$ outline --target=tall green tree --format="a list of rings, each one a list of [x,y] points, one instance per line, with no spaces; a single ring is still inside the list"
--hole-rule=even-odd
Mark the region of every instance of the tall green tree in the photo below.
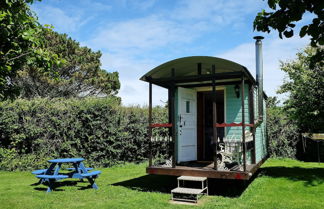
[[[304,51],[297,54],[297,59],[289,62],[281,63],[281,69],[287,74],[287,78],[284,83],[280,88],[279,93],[288,93],[288,99],[284,102],[284,106],[287,113],[292,119],[296,121],[297,125],[302,132],[308,132],[310,133],[323,132],[324,130],[324,69],[323,64],[324,60],[311,66],[311,58],[316,53],[316,49],[308,46]]]
[[[25,98],[42,97],[72,97],[99,96],[115,95],[119,91],[120,85],[117,72],[110,73],[100,68],[101,64],[100,60],[101,54],[100,52],[94,52],[90,49],[86,47],[81,47],[77,41],[73,40],[65,34],[60,34],[53,31],[44,31],[45,43],[44,47],[49,51],[65,59],[65,61],[60,67],[52,66],[52,71],[57,72],[58,76],[54,78],[51,75],[42,73],[36,65],[29,64],[25,65],[14,80],[14,82],[21,90],[21,96]]]
[[[51,66],[58,64],[61,61],[57,55],[46,50],[42,47],[43,43],[43,39],[41,35],[43,30],[50,30],[50,29],[41,27],[37,20],[37,18],[30,9],[28,4],[33,2],[33,0],[2,0],[0,3],[0,101],[9,98],[13,98],[19,94],[18,88],[13,84],[12,79],[16,74],[24,65],[29,64],[37,65],[40,71],[55,74],[52,70]]]
[[[319,47],[324,45],[324,0],[268,0],[268,4],[271,10],[270,12],[263,10],[257,15],[254,21],[254,27],[257,31],[268,32],[268,33],[273,29],[279,31],[279,36],[281,39],[284,35],[287,38],[293,37],[296,24],[295,23],[303,19],[304,14],[311,13],[313,17],[311,21],[307,23],[305,19],[303,20],[306,24],[299,30],[299,36],[303,37],[308,34],[311,38],[311,46],[318,47],[316,52],[312,57],[311,64],[314,65],[324,59],[324,52],[323,47]]]
[[[297,126],[295,120],[291,119],[287,114],[287,113],[282,106],[279,106],[279,102],[277,97],[269,97],[267,100],[267,110],[266,108],[267,118],[266,122],[267,128],[267,136],[269,139],[269,152],[271,157],[276,157],[295,158],[296,152],[296,145],[299,139],[298,127]]]

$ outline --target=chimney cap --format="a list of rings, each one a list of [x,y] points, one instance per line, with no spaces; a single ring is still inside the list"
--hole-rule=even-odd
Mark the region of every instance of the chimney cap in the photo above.
[[[265,38],[262,36],[254,36],[253,38],[256,40],[261,40]]]

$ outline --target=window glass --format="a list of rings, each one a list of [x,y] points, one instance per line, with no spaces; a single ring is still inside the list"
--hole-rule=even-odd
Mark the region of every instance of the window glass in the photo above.
[[[186,101],[186,113],[190,113],[190,101]]]

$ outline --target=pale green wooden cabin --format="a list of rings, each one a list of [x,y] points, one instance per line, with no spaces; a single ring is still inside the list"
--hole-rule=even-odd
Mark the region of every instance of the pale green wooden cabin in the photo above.
[[[152,144],[151,138],[152,128],[170,128],[171,145],[170,149],[171,157],[163,162],[156,163],[151,154],[147,173],[179,176],[183,175],[190,176],[199,176],[211,178],[249,179],[266,159],[268,152],[267,148],[265,102],[266,97],[262,89],[262,67],[261,38],[257,37],[256,45],[257,65],[257,81],[251,74],[247,68],[235,62],[215,57],[201,56],[186,57],[173,60],[160,65],[145,74],[141,79],[149,83],[149,144]],[[159,96],[152,93],[152,84],[168,89],[169,124],[152,124],[152,96]]]

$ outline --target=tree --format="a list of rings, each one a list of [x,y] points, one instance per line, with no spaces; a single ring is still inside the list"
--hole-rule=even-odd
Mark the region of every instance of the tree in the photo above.
[[[319,62],[324,59],[324,52],[323,47],[319,47],[324,45],[324,1],[318,0],[268,0],[268,5],[274,11],[268,12],[264,10],[257,15],[254,21],[254,28],[258,31],[266,32],[270,32],[271,28],[277,30],[281,39],[283,35],[287,38],[294,36],[294,30],[296,25],[295,22],[301,21],[305,13],[310,13],[314,16],[311,23],[305,25],[300,29],[299,34],[300,37],[304,37],[307,33],[311,38],[311,46],[318,47],[317,52],[312,56],[311,63],[312,65]]]
[[[27,64],[33,64],[38,66],[41,71],[45,72],[49,72],[51,65],[60,64],[61,60],[54,54],[47,51],[42,48],[43,40],[41,34],[43,30],[51,30],[48,28],[42,28],[38,22],[36,17],[29,8],[28,3],[33,3],[33,0],[2,0],[0,3],[0,75],[0,101],[9,98],[13,98],[18,95],[19,91],[13,83],[12,79],[23,66]]]
[[[21,90],[21,96],[25,98],[42,97],[73,97],[98,96],[114,95],[118,92],[120,85],[117,72],[110,73],[100,68],[101,63],[100,62],[101,52],[94,52],[90,49],[86,47],[81,47],[77,41],[71,39],[65,34],[60,34],[56,32],[44,30],[43,34],[45,41],[44,47],[49,51],[65,59],[65,62],[60,66],[52,66],[52,72],[57,72],[57,75],[54,79],[52,75],[43,72],[39,69],[37,65],[29,64],[25,65],[18,73],[16,77],[13,81]]]
[[[295,121],[290,118],[284,110],[283,107],[279,106],[279,102],[276,97],[268,97],[267,102],[267,119],[266,123],[267,127],[267,136],[269,139],[269,152],[272,157],[282,157],[295,158],[296,152],[296,145],[299,139],[298,128],[296,125]]]
[[[311,47],[307,47],[303,52],[297,53],[297,59],[286,63],[281,63],[281,69],[286,73],[288,77],[280,88],[279,93],[289,93],[288,99],[284,103],[284,107],[291,119],[295,120],[299,128],[302,133],[308,132],[309,133],[323,132],[324,128],[324,71],[323,64],[324,60],[314,65],[310,65],[311,59],[316,52],[315,48]]]

